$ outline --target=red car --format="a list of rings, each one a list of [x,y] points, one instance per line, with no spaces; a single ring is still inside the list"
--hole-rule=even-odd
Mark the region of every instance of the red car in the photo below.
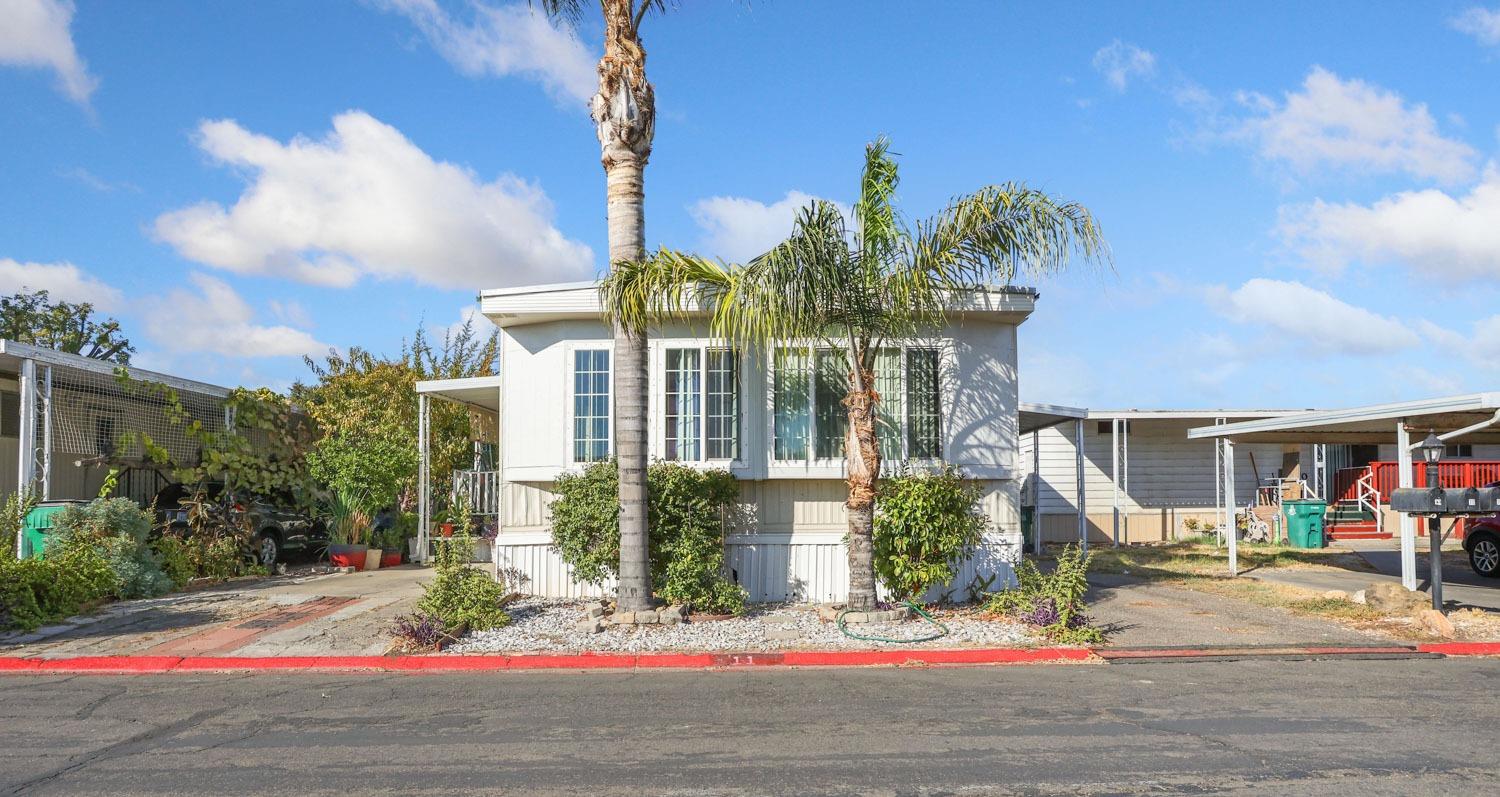
[[[1473,570],[1481,576],[1491,578],[1500,578],[1500,514],[1475,521],[1468,529],[1463,543]]]

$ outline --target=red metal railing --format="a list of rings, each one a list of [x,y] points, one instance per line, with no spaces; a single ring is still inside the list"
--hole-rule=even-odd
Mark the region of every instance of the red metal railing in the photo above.
[[[1372,473],[1374,487],[1381,497],[1382,503],[1386,503],[1391,492],[1399,486],[1399,467],[1397,462],[1372,462],[1366,467],[1340,469],[1336,472],[1333,494],[1335,500],[1355,500],[1358,496],[1357,480],[1367,473]],[[1443,487],[1481,487],[1500,480],[1500,461],[1482,460],[1455,460],[1439,463],[1439,477]],[[1413,463],[1413,486],[1426,487],[1426,463]]]

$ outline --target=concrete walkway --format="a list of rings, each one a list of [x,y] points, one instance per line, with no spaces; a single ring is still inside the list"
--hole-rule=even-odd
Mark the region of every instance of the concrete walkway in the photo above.
[[[1400,549],[1390,549],[1390,541],[1380,541],[1380,548],[1368,543],[1358,545],[1338,544],[1352,549],[1379,572],[1372,573],[1326,569],[1305,569],[1287,568],[1245,571],[1244,575],[1259,580],[1321,592],[1336,590],[1351,593],[1364,589],[1375,583],[1400,583]],[[1473,572],[1462,549],[1449,547],[1443,553],[1443,597],[1448,609],[1475,608],[1490,611],[1500,611],[1500,580],[1483,579]],[[1417,553],[1418,590],[1430,593],[1429,565],[1426,551]]]
[[[1090,575],[1089,612],[1094,621],[1108,632],[1111,647],[1206,646],[1241,646],[1299,644],[1366,644],[1390,640],[1382,635],[1358,631],[1329,620],[1294,615],[1288,611],[1260,606],[1233,598],[1179,588],[1131,576],[1096,573]]]
[[[432,571],[415,565],[357,573],[282,577],[229,583],[198,591],[108,605],[98,612],[23,635],[0,636],[0,655],[48,658],[135,655],[223,655],[246,656],[297,655],[367,655],[383,653],[390,640],[387,628],[395,617],[411,611]]]

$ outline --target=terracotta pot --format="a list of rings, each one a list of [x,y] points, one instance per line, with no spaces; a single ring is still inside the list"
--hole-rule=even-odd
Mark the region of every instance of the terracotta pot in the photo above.
[[[366,571],[376,570],[380,567],[383,551],[378,548],[367,548],[362,565],[362,569]]]
[[[335,567],[354,567],[359,568],[363,567],[366,550],[366,546],[345,544],[329,544],[328,551],[330,564]]]
[[[454,527],[454,523],[442,523],[440,526],[440,530],[443,537],[447,538],[453,536]]]

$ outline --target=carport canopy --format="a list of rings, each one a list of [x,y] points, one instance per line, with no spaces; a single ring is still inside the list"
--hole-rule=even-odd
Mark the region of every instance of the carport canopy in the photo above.
[[[1072,422],[1073,426],[1076,463],[1076,501],[1079,539],[1082,549],[1087,550],[1087,524],[1085,500],[1084,448],[1083,443],[1084,423],[1089,414],[1088,409],[1040,403],[1020,402],[1018,408],[1020,434],[1032,434],[1032,452],[1033,496],[1039,495],[1041,474],[1040,463],[1040,430]],[[1040,555],[1042,551],[1040,520],[1033,509],[1032,533],[1034,554]]]
[[[415,386],[419,404],[418,433],[419,465],[418,522],[418,548],[422,561],[426,561],[432,517],[430,473],[430,400],[434,399],[459,404],[499,416],[501,376],[486,376],[418,381]]]
[[[1334,410],[1314,410],[1295,414],[1189,429],[1188,439],[1218,439],[1224,441],[1226,467],[1224,471],[1226,495],[1233,495],[1233,446],[1237,443],[1325,444],[1368,444],[1395,443],[1398,454],[1399,487],[1412,487],[1412,434],[1436,433],[1445,442],[1460,439],[1467,443],[1500,443],[1500,392],[1487,392]],[[1417,588],[1415,549],[1415,518],[1403,514],[1400,527],[1402,583],[1409,591]],[[1237,551],[1235,534],[1228,534],[1231,576],[1237,572]]]

